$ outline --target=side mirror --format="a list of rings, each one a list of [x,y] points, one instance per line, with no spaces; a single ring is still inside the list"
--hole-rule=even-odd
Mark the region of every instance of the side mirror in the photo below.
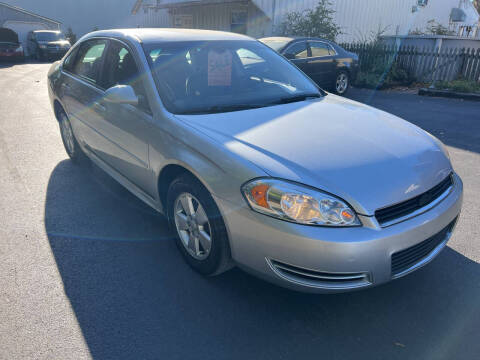
[[[136,106],[139,100],[132,87],[128,85],[117,85],[106,90],[104,99],[106,102],[118,104],[128,104]]]

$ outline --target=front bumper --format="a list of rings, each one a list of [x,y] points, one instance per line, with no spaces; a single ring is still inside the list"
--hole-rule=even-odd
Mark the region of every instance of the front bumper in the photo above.
[[[3,59],[8,60],[6,59],[20,60],[24,58],[24,53],[22,52],[12,52],[0,51],[0,59]]]
[[[359,216],[364,226],[348,228],[332,228],[300,225],[283,221],[253,212],[247,205],[237,206],[216,196],[215,199],[224,218],[229,235],[232,257],[240,267],[278,285],[297,290],[315,292],[340,292],[382,284],[419,268],[434,258],[443,249],[452,231],[445,231],[449,225],[453,226],[460,213],[463,197],[463,185],[461,179],[455,174],[455,184],[449,195],[433,208],[422,214],[400,223],[384,228],[379,227],[374,218],[366,216]],[[399,274],[392,274],[392,255],[414,246],[442,232],[445,234],[436,247],[407,270]],[[295,276],[295,273],[302,273],[319,279],[319,281],[306,281],[304,276]]]
[[[63,58],[63,56],[67,53],[69,49],[65,48],[60,48],[56,49],[52,48],[48,48],[46,49],[40,49],[40,55],[41,57],[52,58]]]

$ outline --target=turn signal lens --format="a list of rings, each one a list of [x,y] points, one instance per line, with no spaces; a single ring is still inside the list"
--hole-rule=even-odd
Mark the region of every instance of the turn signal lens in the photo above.
[[[326,193],[293,183],[274,179],[259,179],[248,183],[242,187],[242,191],[252,209],[258,212],[282,219],[303,224],[327,226],[357,226],[361,224],[354,211],[344,201]]]
[[[260,184],[258,185],[253,187],[250,191],[251,194],[256,203],[257,204],[262,207],[269,208],[266,197],[269,186],[265,184]]]

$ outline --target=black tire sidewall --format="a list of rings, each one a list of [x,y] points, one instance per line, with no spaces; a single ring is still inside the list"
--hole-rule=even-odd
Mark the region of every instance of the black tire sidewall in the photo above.
[[[167,211],[170,227],[175,237],[176,245],[189,265],[201,274],[208,275],[216,275],[229,256],[228,238],[226,233],[225,224],[213,199],[209,193],[201,183],[190,175],[184,175],[174,180],[170,185],[167,197]],[[175,224],[174,215],[174,207],[176,198],[183,193],[189,193],[195,197],[200,203],[204,209],[210,222],[211,238],[212,243],[210,253],[207,258],[203,260],[199,260],[192,257],[185,248],[180,238]]]

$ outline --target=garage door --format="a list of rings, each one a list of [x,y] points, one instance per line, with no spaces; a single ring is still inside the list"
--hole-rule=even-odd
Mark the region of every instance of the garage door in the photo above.
[[[20,43],[23,45],[25,51],[27,51],[27,36],[29,31],[38,30],[47,30],[49,29],[47,25],[43,23],[39,22],[34,22],[12,21],[7,21],[3,23],[3,27],[8,28],[16,32],[18,35]],[[28,55],[30,54],[25,54]]]

